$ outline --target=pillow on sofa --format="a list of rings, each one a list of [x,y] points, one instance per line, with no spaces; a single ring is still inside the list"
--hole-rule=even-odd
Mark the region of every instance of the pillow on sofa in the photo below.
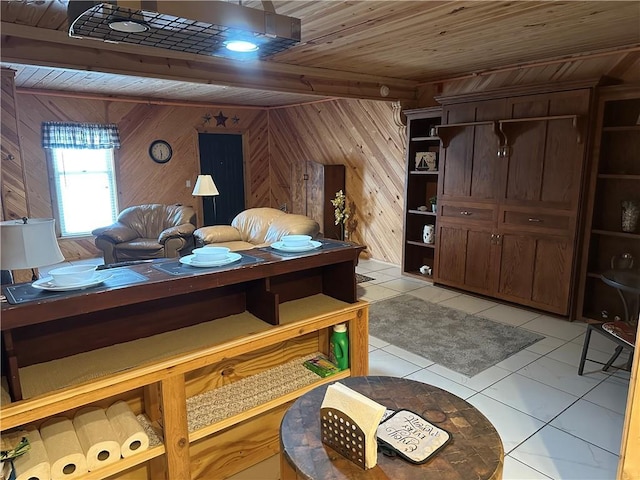
[[[239,231],[235,227],[222,225],[217,225],[212,228],[202,228],[197,231],[198,236],[204,245],[224,242],[237,241],[241,241],[241,236]]]

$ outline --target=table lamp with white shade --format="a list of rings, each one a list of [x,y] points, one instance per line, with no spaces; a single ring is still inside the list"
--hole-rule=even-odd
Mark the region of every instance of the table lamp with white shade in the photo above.
[[[202,196],[204,197],[209,196],[213,197],[214,217],[216,217],[215,195],[216,196],[220,194],[217,188],[211,175],[198,175],[194,189],[192,193],[193,196]]]
[[[65,260],[57,241],[54,227],[55,219],[31,218],[24,217],[21,219],[4,221],[0,222],[0,269],[8,271],[26,269],[32,269],[32,281],[38,280],[34,268],[55,264]]]

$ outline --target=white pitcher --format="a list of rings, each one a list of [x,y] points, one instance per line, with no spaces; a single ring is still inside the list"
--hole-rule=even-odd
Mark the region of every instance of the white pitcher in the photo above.
[[[423,242],[427,244],[433,244],[434,242],[435,230],[434,225],[430,224],[428,224],[423,226]]]

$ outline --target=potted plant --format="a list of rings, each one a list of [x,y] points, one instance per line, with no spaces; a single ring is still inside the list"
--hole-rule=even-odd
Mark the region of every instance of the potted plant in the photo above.
[[[437,196],[433,196],[429,198],[429,203],[431,204],[431,208],[432,212],[436,213],[437,211]]]

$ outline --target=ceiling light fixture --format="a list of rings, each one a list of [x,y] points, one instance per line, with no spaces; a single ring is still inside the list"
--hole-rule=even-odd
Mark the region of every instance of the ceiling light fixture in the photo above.
[[[130,21],[116,21],[109,23],[109,28],[118,32],[127,33],[141,33],[150,29],[145,23],[134,21],[128,20]]]
[[[248,41],[238,40],[232,40],[224,42],[225,47],[229,50],[236,52],[255,52],[260,48],[256,44]]]
[[[160,1],[113,1],[106,3],[91,1],[69,1],[67,9],[70,36],[76,38],[89,38],[115,43],[124,43],[161,48],[196,54],[234,58],[264,58],[285,50],[300,42],[301,23],[299,19],[227,2],[213,1],[185,1],[176,2]],[[233,48],[233,40],[254,44],[251,48]]]

